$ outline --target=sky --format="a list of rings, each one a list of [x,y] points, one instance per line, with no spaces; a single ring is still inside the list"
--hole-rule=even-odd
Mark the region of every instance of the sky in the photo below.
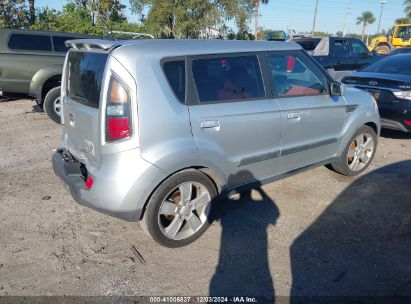
[[[377,30],[381,7],[380,0],[319,0],[317,19],[316,31],[326,32],[334,34],[338,31],[343,31],[345,16],[350,2],[352,9],[347,17],[347,27],[350,33],[355,33],[360,34],[362,29],[360,25],[356,25],[356,19],[364,11],[368,10],[372,12],[378,20],[373,24],[367,27],[367,34],[375,34]],[[302,32],[310,32],[312,28],[316,0],[270,0],[268,5],[261,5],[259,25],[265,29],[286,30],[289,28],[295,29],[297,33]],[[394,20],[405,15],[404,13],[403,0],[386,0],[381,21],[381,29],[387,30],[394,24]],[[50,8],[60,9],[68,2],[65,0],[36,0],[36,7],[47,6]],[[130,21],[137,22],[137,18],[131,14],[128,7],[125,12]],[[122,3],[129,7],[129,0],[121,0]],[[254,26],[250,23],[250,29],[253,30]]]

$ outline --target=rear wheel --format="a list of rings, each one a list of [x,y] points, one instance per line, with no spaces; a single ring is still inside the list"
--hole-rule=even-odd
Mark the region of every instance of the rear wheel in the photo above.
[[[389,46],[385,45],[380,45],[375,48],[375,51],[379,54],[381,54],[386,55],[391,53],[391,50]]]
[[[59,86],[54,88],[53,88],[46,94],[43,105],[43,108],[47,115],[55,122],[59,124],[61,124],[61,98],[60,96],[61,92],[61,87]]]
[[[362,126],[354,135],[345,149],[340,158],[337,162],[331,164],[332,169],[333,169],[337,172],[347,176],[352,176],[357,175],[363,172],[370,164],[375,154],[377,146],[377,135],[374,129],[368,126]]]
[[[213,183],[208,176],[201,172],[196,170],[186,170],[177,173],[166,180],[156,189],[149,201],[141,224],[146,232],[159,244],[166,247],[179,247],[184,246],[198,239],[207,229],[211,223],[210,216],[211,204],[217,195],[216,189]]]

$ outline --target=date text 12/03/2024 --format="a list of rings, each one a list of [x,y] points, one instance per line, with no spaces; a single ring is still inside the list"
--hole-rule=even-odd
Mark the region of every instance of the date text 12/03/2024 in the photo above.
[[[185,296],[177,297],[150,297],[149,299],[150,303],[259,303],[258,299],[254,297],[241,296],[225,297],[215,297],[199,296],[193,297]]]

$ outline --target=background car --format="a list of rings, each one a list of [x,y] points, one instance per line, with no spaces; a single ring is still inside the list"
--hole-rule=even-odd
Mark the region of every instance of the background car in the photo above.
[[[314,59],[316,59],[330,74],[335,80],[340,80],[344,77],[368,65],[377,61],[382,58],[382,56],[378,56],[371,52],[361,40],[347,37],[323,37],[312,53]]]
[[[395,50],[390,54],[392,55],[402,54],[407,53],[411,53],[411,47],[405,47],[403,48],[399,48]]]
[[[0,57],[1,61],[0,88],[5,96],[15,96],[28,95],[35,98],[39,106],[43,108],[49,117],[55,122],[60,123],[60,88],[62,71],[67,48],[65,45],[65,41],[70,39],[89,38],[93,36],[68,33],[63,33],[47,31],[36,31],[13,29],[0,29]]]
[[[343,79],[342,82],[370,92],[374,96],[377,101],[381,118],[382,127],[385,128],[407,132],[411,132],[411,54],[400,54],[395,56],[389,56]]]

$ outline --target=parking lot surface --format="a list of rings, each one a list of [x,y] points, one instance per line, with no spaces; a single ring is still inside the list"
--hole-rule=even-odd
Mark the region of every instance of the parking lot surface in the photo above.
[[[217,208],[217,219],[201,239],[186,247],[178,249],[169,249],[158,246],[143,232],[138,223],[130,223],[101,214],[76,204],[53,173],[50,161],[54,148],[58,146],[62,127],[52,122],[30,99],[0,103],[0,295],[235,295],[264,296],[313,295],[411,295],[411,135],[392,132],[383,132],[374,161],[365,173],[355,178],[344,177],[323,167],[300,174],[224,200]],[[133,251],[133,245],[144,259],[139,259]]]

